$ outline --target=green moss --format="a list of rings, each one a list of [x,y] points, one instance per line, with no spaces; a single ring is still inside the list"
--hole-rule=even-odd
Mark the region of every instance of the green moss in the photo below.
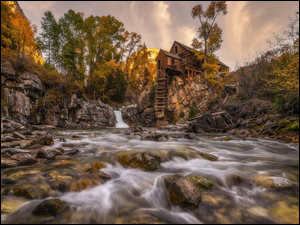
[[[292,131],[299,130],[299,123],[300,122],[296,121],[292,123],[290,123],[288,124],[285,129],[288,131]]]

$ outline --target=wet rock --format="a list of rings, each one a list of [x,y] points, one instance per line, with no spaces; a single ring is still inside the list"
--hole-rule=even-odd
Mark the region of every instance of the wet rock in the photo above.
[[[37,153],[37,158],[40,158],[53,159],[58,155],[62,155],[62,153],[58,150],[54,148],[47,146],[43,146]]]
[[[50,187],[55,190],[57,190],[61,192],[66,192],[68,189],[68,185],[66,181],[56,181],[52,182],[49,182]]]
[[[57,181],[59,181],[72,180],[73,178],[74,177],[67,175],[57,175],[56,178]]]
[[[164,137],[160,137],[158,140],[159,142],[163,142],[168,140]]]
[[[14,154],[11,158],[12,160],[16,160],[19,161],[20,165],[31,165],[37,163],[37,161],[31,154],[27,153],[16,153],[18,154]]]
[[[194,183],[200,188],[208,189],[212,187],[214,184],[214,182],[203,177],[199,176],[190,176],[186,177],[186,178]]]
[[[167,186],[168,192],[168,193],[171,204],[178,205],[181,207],[186,208],[196,208],[200,202],[201,200],[201,190],[191,181],[185,178],[182,175],[179,174],[165,178],[166,188]]]
[[[93,168],[88,164],[82,164],[84,165],[80,165],[75,168],[77,170],[83,173],[88,172],[93,172]]]
[[[58,147],[54,148],[62,153],[64,153],[64,149],[60,147]]]
[[[81,140],[79,136],[75,135],[74,135],[68,139],[75,140]]]
[[[227,185],[231,187],[231,186],[235,186],[241,184],[239,183],[243,183],[242,182],[241,178],[237,175],[233,174],[228,174],[225,179]]]
[[[158,141],[159,139],[159,138],[163,137],[167,140],[169,138],[167,133],[154,133],[152,134],[155,141]]]
[[[1,185],[4,184],[4,185],[7,184],[11,184],[15,183],[15,179],[11,178],[7,178],[1,177]]]
[[[188,133],[184,135],[184,138],[192,140],[197,138],[196,135],[195,135],[191,133]]]
[[[15,140],[15,138],[11,136],[7,136],[3,138],[5,139],[2,141],[6,142],[10,142]]]
[[[66,155],[72,155],[77,153],[80,151],[77,149],[74,149],[70,150],[65,150],[64,153]]]
[[[68,207],[67,203],[64,201],[59,200],[61,199],[50,199],[43,201],[43,202],[36,206],[32,213],[36,215],[50,215],[54,216],[58,213],[63,211],[67,209]]]
[[[22,149],[25,149],[30,145],[26,142],[22,142],[20,145],[21,150]]]
[[[11,213],[17,209],[18,207],[27,202],[26,200],[16,199],[11,199],[9,200],[1,201],[1,213]]]
[[[61,142],[66,142],[68,141],[64,138],[58,138],[58,141]]]
[[[106,168],[107,166],[105,162],[101,161],[96,161],[98,162],[93,162],[92,165],[95,169],[99,170],[103,168]]]
[[[13,136],[16,138],[26,139],[25,138],[25,136],[17,132],[13,132]]]
[[[160,167],[161,160],[159,156],[153,154],[153,153],[146,151],[147,152],[131,151],[126,151],[118,154],[117,159],[120,164],[125,167],[140,168],[141,168],[147,171],[151,171],[155,170]]]
[[[285,188],[289,188],[293,186],[293,184],[289,179],[281,177],[277,177],[269,175],[255,175],[252,179],[254,183],[255,183],[260,186],[267,188],[281,189]]]
[[[212,161],[218,161],[218,157],[217,157],[213,155],[208,153],[198,152],[199,155],[204,159],[206,159]]]
[[[128,224],[166,224],[162,222],[158,219],[159,218],[153,217],[155,216],[144,214],[146,215],[139,215],[135,216],[135,218]]]
[[[7,159],[1,159],[1,168],[6,168],[15,167],[19,165],[19,161],[15,160]]]
[[[39,149],[43,147],[43,145],[41,144],[34,144],[28,147],[30,149]]]
[[[213,118],[212,114],[208,113],[204,114],[202,116],[191,123],[191,130],[196,133],[212,132],[216,132],[217,131],[216,126],[217,126],[216,123]]]
[[[46,183],[42,183],[36,184],[36,183],[34,184],[23,184],[15,186],[14,186],[12,190],[15,196],[24,197],[29,199],[42,198],[48,197],[49,195],[50,190],[51,190],[48,184]]]
[[[47,145],[53,145],[54,143],[53,137],[49,135],[46,135],[44,138],[44,144]]]
[[[30,151],[26,150],[17,149],[13,148],[6,148],[8,149],[1,150],[1,154],[3,154],[7,153],[11,155],[21,153],[30,153]]]
[[[92,174],[95,174],[100,178],[104,180],[108,180],[112,178],[111,177],[105,173],[101,171],[97,171]]]
[[[74,192],[78,192],[92,187],[100,184],[102,180],[98,179],[81,178],[77,180],[72,182],[69,187],[69,191]]]

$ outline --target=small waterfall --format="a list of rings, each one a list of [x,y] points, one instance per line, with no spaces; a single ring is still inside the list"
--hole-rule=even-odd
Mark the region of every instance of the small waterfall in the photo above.
[[[129,128],[129,127],[122,119],[122,115],[121,111],[114,110],[114,113],[116,117],[117,122],[115,126],[117,128]]]

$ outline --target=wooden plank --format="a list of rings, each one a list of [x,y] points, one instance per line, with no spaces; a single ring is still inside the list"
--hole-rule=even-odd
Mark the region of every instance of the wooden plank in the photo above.
[[[190,70],[188,70],[188,82],[190,82]]]

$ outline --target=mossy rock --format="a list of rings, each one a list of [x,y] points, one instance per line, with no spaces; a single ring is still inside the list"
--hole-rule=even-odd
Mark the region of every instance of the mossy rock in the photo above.
[[[46,183],[42,183],[38,184],[23,184],[15,186],[14,186],[12,190],[15,196],[24,197],[29,199],[44,198],[49,196],[49,192],[51,191],[50,186]]]
[[[125,167],[138,168],[139,168],[143,169],[147,171],[151,171],[155,170],[160,167],[161,159],[160,157],[148,151],[123,151],[125,152],[121,152],[117,155],[117,159],[120,164]]]
[[[260,186],[267,188],[280,189],[289,188],[293,186],[293,184],[289,179],[281,177],[277,177],[268,175],[255,175],[252,179],[254,183],[255,183]]]
[[[63,211],[67,209],[68,207],[67,203],[64,201],[59,200],[61,199],[49,199],[42,202],[38,205],[36,207],[33,211],[32,213],[39,216],[42,215],[50,215],[54,216],[58,213]]]
[[[26,200],[16,199],[11,199],[3,201],[1,203],[1,213],[10,213],[14,211],[21,205],[27,202]]]
[[[214,184],[214,182],[203,177],[199,176],[190,176],[186,177],[186,178],[196,184],[199,188],[210,189]]]

